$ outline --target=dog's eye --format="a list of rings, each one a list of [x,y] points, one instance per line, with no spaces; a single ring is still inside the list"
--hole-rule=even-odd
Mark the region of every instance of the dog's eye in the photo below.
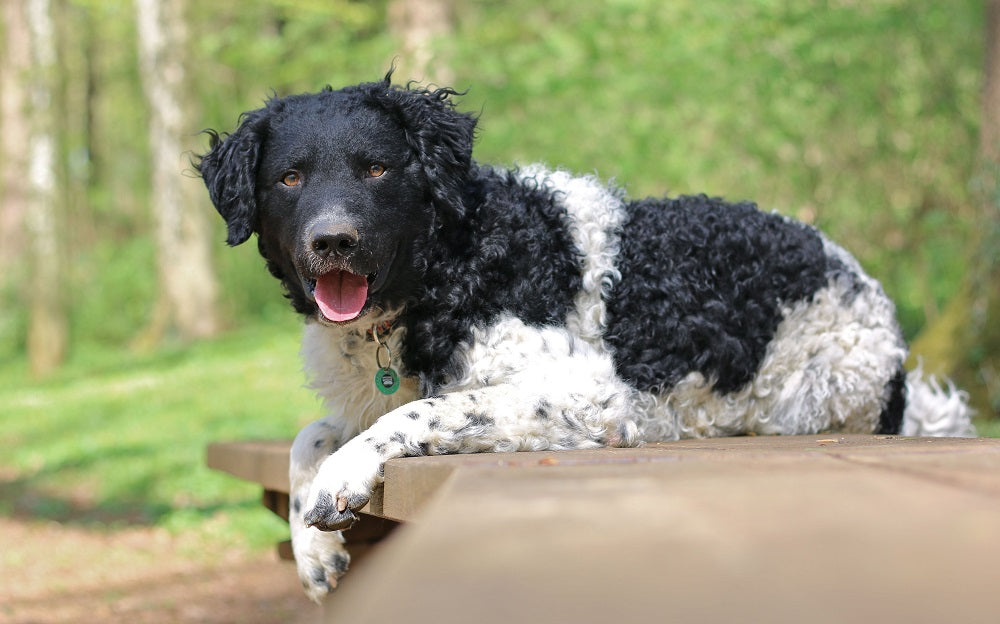
[[[299,186],[302,182],[302,178],[300,173],[296,171],[287,171],[284,175],[281,181],[282,184],[289,187],[294,187]]]
[[[371,163],[366,172],[367,176],[372,178],[376,178],[382,176],[386,171],[386,167],[380,163]]]

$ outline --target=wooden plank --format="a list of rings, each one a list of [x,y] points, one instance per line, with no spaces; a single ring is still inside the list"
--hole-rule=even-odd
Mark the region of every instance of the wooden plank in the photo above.
[[[261,501],[264,506],[286,522],[289,520],[290,502],[288,493],[265,489],[262,492],[262,497]]]
[[[259,483],[267,490],[289,493],[288,462],[291,440],[261,440],[259,441],[218,442],[208,445],[206,452],[206,463],[211,469],[219,470],[248,481]]]
[[[366,513],[399,521],[412,521],[418,517],[421,510],[455,471],[461,467],[460,462],[448,461],[434,461],[441,458],[409,458],[411,459],[432,460],[419,462],[419,467],[415,462],[403,460],[388,461],[385,467],[385,479],[383,484],[377,488],[370,504],[361,510]]]
[[[880,436],[817,436],[779,438],[755,437],[659,443],[636,449],[605,449],[552,453],[489,454],[398,459],[386,463],[386,485],[375,492],[368,512],[407,522],[370,556],[358,557],[327,606],[331,618],[376,622],[404,619],[414,622],[485,621],[701,621],[838,622],[854,620],[993,622],[1000,606],[994,587],[1000,568],[1000,440],[909,439]],[[288,441],[217,443],[208,450],[208,465],[272,489],[269,500],[287,491]],[[362,522],[345,535],[358,555],[393,524],[362,514]]]
[[[474,469],[510,470],[530,467],[635,466],[640,473],[645,465],[666,463],[671,465],[695,462],[737,462],[743,465],[760,462],[798,462],[812,458],[825,458],[832,461],[866,463],[892,470],[903,470],[933,480],[943,480],[993,493],[1000,489],[1000,472],[989,469],[1000,461],[1000,440],[978,439],[906,438],[864,435],[820,436],[753,437],[689,440],[651,444],[635,449],[610,448],[553,452],[480,454],[394,459],[385,464],[385,488],[366,512],[402,521],[419,521],[419,512],[456,471]]]
[[[455,470],[476,467],[511,468],[541,465],[555,466],[636,464],[661,462],[718,461],[751,462],[758,458],[794,460],[818,454],[921,474],[928,478],[948,480],[992,492],[1000,488],[1000,477],[986,468],[1000,451],[997,440],[981,439],[907,438],[858,435],[818,435],[814,436],[752,437],[688,440],[650,444],[638,449],[598,449],[556,452],[479,454],[397,459],[387,462],[385,489],[378,488],[364,511],[373,515],[402,521],[415,519],[420,510]],[[287,471],[290,440],[215,442],[208,447],[207,462],[210,467],[262,485],[265,489],[287,493],[289,488]]]
[[[473,615],[476,622],[545,621],[704,621],[841,622],[846,621],[995,622],[1000,603],[995,584],[1000,575],[1000,497],[994,493],[1000,476],[1000,441],[939,441],[812,436],[808,439],[772,438],[681,442],[633,451],[432,458],[460,464],[441,481],[416,522],[403,526],[367,561],[353,570],[329,604],[328,614],[340,621],[464,622]],[[429,462],[403,460],[408,468],[386,479],[399,478]]]

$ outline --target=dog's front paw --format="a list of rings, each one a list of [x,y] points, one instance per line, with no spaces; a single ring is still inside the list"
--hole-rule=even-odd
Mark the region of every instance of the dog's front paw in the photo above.
[[[293,537],[293,548],[298,575],[308,597],[318,603],[336,588],[339,579],[346,571],[350,562],[350,557],[343,544],[343,538],[339,532],[323,532],[310,528],[306,528]]]
[[[324,531],[333,531],[348,528],[358,519],[354,511],[364,506],[369,500],[372,489],[376,483],[381,462],[377,457],[371,457],[366,454],[354,455],[347,446],[326,459],[321,466],[311,486],[302,520],[306,525]]]
[[[312,505],[303,517],[305,524],[323,531],[332,531],[349,528],[357,520],[357,516],[353,511],[365,505],[369,499],[369,495],[361,493],[350,494],[346,491],[346,487],[337,492],[336,497],[327,489],[321,489],[317,491]]]

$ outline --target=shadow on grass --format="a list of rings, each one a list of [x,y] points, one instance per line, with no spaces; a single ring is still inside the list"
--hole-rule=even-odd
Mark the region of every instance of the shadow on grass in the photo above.
[[[219,511],[257,507],[258,501],[223,501],[200,505],[196,504],[173,505],[150,496],[158,481],[163,478],[148,471],[138,472],[123,485],[115,488],[113,493],[97,491],[82,484],[78,476],[66,477],[72,484],[66,485],[60,482],[60,475],[78,475],[99,462],[113,462],[146,456],[153,450],[142,445],[118,448],[102,453],[99,457],[86,456],[47,466],[29,475],[20,475],[0,472],[0,514],[16,519],[41,519],[87,527],[108,526],[148,526],[156,524],[170,514],[182,509],[185,513],[207,518]]]
[[[0,513],[16,519],[42,519],[88,526],[101,525],[152,525],[170,511],[170,506],[136,499],[122,499],[113,501],[91,502],[86,500],[86,495],[68,496],[46,491],[44,487],[36,487],[32,478],[0,482],[0,498],[3,502],[0,508]]]

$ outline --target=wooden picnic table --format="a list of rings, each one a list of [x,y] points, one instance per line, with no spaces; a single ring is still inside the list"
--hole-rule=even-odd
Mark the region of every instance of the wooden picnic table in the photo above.
[[[354,565],[326,606],[329,621],[372,622],[876,622],[1000,622],[1000,439],[908,439],[890,436],[820,435],[796,437],[753,437],[679,441],[629,449],[440,456],[391,460],[385,465],[385,480],[363,512],[358,535],[364,541],[401,523],[370,555]],[[209,465],[264,485],[267,505],[287,494],[287,442],[216,444],[209,448]]]

